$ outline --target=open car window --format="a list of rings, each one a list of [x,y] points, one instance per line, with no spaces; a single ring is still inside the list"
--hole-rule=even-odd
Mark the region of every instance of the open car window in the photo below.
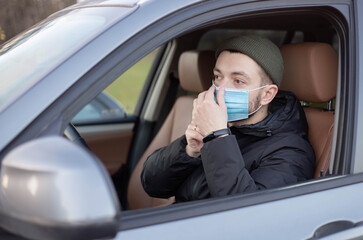
[[[169,58],[169,64],[165,64],[157,66],[157,72],[168,72],[164,75],[165,80],[156,75],[152,78],[154,82],[148,90],[149,95],[155,91],[158,81],[165,81],[163,86],[164,92],[161,96],[157,104],[161,110],[155,122],[143,119],[142,110],[141,112],[139,125],[134,129],[133,141],[136,142],[142,141],[144,145],[142,149],[134,145],[130,147],[129,154],[132,156],[136,155],[140,157],[144,153],[152,140],[157,134],[170,111],[174,102],[178,97],[190,94],[177,84],[173,86],[172,82],[178,79],[179,72],[178,65],[179,57],[182,52],[195,49],[204,51],[205,50],[215,51],[219,43],[228,38],[243,34],[253,34],[269,38],[279,47],[286,45],[308,42],[325,43],[336,49],[337,43],[337,33],[332,24],[322,16],[316,13],[310,15],[314,20],[305,24],[300,22],[298,17],[294,17],[291,21],[298,23],[298,27],[293,27],[285,24],[286,19],[292,18],[292,15],[287,14],[283,16],[272,15],[271,20],[271,29],[266,25],[251,24],[243,21],[243,15],[241,15],[241,20],[233,20],[225,22],[222,24],[215,23],[203,29],[199,29],[194,32],[190,30],[174,39],[177,43],[177,48],[175,52],[165,52],[163,58]],[[153,51],[132,68],[125,73],[104,91],[108,94],[113,94],[114,99],[117,94],[126,101],[138,96],[131,91],[131,85],[123,77],[128,75],[140,65],[145,65],[144,61],[153,58],[155,51]],[[305,107],[317,107],[324,106],[319,111],[330,111],[334,122],[334,107],[330,109],[325,108],[329,102],[312,105],[305,101],[301,100],[301,104]],[[132,175],[139,158],[133,159],[128,155],[127,160],[129,174]],[[131,114],[135,105],[128,103],[121,103],[125,108],[125,114]],[[332,162],[324,171],[323,175],[333,173]],[[127,199],[129,193],[124,190],[121,194],[123,199]],[[148,106],[148,99],[146,96],[143,107],[144,111]],[[321,22],[319,26],[314,26],[313,22],[317,21],[317,19]],[[126,187],[122,183],[119,187],[115,181],[116,188]],[[146,135],[141,129],[152,133]],[[124,202],[128,207],[130,198]],[[143,191],[142,187],[138,186],[139,190]],[[136,69],[135,74],[141,72]],[[127,185],[126,188],[132,187],[132,185]],[[282,25],[276,29],[276,25]],[[238,25],[239,21],[244,24]],[[137,154],[132,152],[138,150]],[[319,31],[324,28],[324,32]],[[146,75],[140,78],[144,79]],[[168,92],[173,93],[171,96]],[[118,174],[114,172],[111,174]]]
[[[347,101],[339,89],[342,79],[349,81],[341,73],[345,71],[342,50],[347,48],[346,42],[339,36],[346,30],[344,25],[339,25],[325,13],[329,9],[309,9],[302,6],[296,13],[296,9],[287,8],[281,15],[280,10],[285,8],[281,5],[279,10],[267,10],[261,15],[253,12],[245,18],[243,11],[227,18],[213,19],[195,17],[197,28],[186,27],[176,35],[161,41],[159,45],[174,42],[173,51],[165,51],[162,55],[161,60],[154,70],[153,75],[149,76],[152,81],[145,93],[144,101],[139,113],[139,118],[134,122],[133,129],[132,144],[128,145],[128,153],[124,167],[109,173],[112,177],[125,213],[122,218],[124,222],[128,222],[122,230],[134,229],[155,224],[161,224],[165,221],[177,221],[185,218],[237,209],[249,208],[255,204],[268,204],[279,199],[286,199],[333,188],[333,186],[341,186],[339,182],[348,171],[345,165],[350,164],[339,158],[343,152],[336,146],[341,146],[342,141],[338,136],[341,126],[337,123],[342,123],[341,114],[344,109],[339,109],[343,102]],[[221,198],[210,199],[172,205],[173,199],[163,200],[152,198],[145,193],[140,183],[140,174],[136,174],[135,179],[139,179],[138,184],[133,184],[133,175],[139,167],[140,159],[145,158],[155,150],[168,144],[168,141],[163,141],[163,145],[157,145],[155,138],[164,127],[164,123],[167,119],[177,99],[192,94],[180,85],[180,74],[179,63],[180,57],[183,52],[194,50],[203,51],[215,51],[218,45],[225,39],[242,34],[253,34],[269,38],[281,49],[286,46],[309,43],[318,44],[325,44],[335,52],[337,60],[335,79],[326,88],[334,88],[334,96],[324,101],[307,101],[296,92],[301,104],[307,112],[308,120],[314,122],[328,123],[328,138],[320,142],[320,136],[309,139],[312,145],[322,145],[326,146],[321,152],[314,149],[317,158],[323,157],[326,161],[323,166],[316,166],[317,171],[313,178],[296,184],[249,194],[238,194]],[[151,104],[158,106],[157,111],[153,112],[153,118],[144,117],[150,103],[151,96],[158,89],[159,98]],[[117,86],[116,80],[105,92],[109,94],[122,88],[129,89],[128,86]],[[314,112],[323,113],[324,117],[320,118],[310,119],[310,109]],[[134,208],[134,202],[143,201],[149,202],[147,207]],[[132,188],[137,188],[134,192],[141,193],[130,199]],[[206,21],[208,24],[198,26],[197,20]],[[323,129],[318,126],[310,131],[314,133]],[[155,47],[150,47],[148,57],[153,54]],[[131,98],[126,92],[122,93],[127,99]],[[336,19],[342,18],[341,14],[335,14]],[[126,114],[130,114],[134,110],[125,110]],[[146,211],[129,211],[135,209],[143,209]],[[145,217],[144,213],[150,213],[149,217]],[[171,133],[164,138],[171,138]],[[162,208],[154,208],[157,206],[165,206]],[[196,210],[197,206],[204,210]],[[162,215],[163,220],[157,219]],[[302,22],[301,19],[310,19]]]

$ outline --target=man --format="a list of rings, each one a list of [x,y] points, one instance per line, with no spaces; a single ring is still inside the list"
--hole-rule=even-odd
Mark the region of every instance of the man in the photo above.
[[[240,193],[247,193],[296,183],[313,177],[314,168],[314,152],[307,139],[307,124],[303,109],[295,96],[291,93],[278,90],[283,74],[283,61],[278,47],[267,39],[255,36],[243,36],[227,40],[221,45],[216,52],[217,61],[214,70],[214,79],[213,84],[207,91],[200,93],[194,101],[193,106],[192,120],[183,136],[164,148],[159,149],[149,156],[145,163],[141,176],[141,181],[146,192],[152,197],[167,198],[175,195],[176,202],[194,200]]]

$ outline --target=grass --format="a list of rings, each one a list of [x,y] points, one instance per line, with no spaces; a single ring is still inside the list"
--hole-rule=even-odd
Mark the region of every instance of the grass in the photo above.
[[[148,74],[157,51],[155,50],[146,56],[130,68],[119,77],[111,84],[104,90],[117,100],[123,107],[128,114],[133,113],[135,108],[141,91]]]

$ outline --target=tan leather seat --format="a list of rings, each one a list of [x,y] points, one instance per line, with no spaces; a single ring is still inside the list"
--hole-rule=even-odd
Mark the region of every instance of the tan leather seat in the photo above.
[[[182,96],[177,99],[170,113],[157,134],[137,164],[131,176],[128,188],[128,200],[130,209],[135,209],[166,205],[173,202],[173,198],[165,199],[152,198],[145,192],[141,184],[140,175],[145,161],[150,154],[157,149],[167,145],[184,134],[187,127],[191,121],[194,96]],[[215,59],[214,52],[210,51],[203,51],[191,50],[183,53],[179,60],[179,73],[180,85],[184,90],[197,93],[204,91],[210,87],[213,74],[213,69],[215,65]]]
[[[283,57],[285,70],[282,83],[280,89],[293,92],[300,100],[305,102],[320,103],[328,102],[336,97],[337,84],[338,62],[338,56],[336,52],[329,44],[321,43],[299,43],[286,45],[280,48]],[[316,167],[314,175],[315,178],[319,177],[322,170],[324,176],[328,170],[330,162],[330,155],[332,136],[334,121],[334,112],[325,111],[321,109],[313,107],[304,107],[309,127],[308,138],[315,152],[316,158]]]

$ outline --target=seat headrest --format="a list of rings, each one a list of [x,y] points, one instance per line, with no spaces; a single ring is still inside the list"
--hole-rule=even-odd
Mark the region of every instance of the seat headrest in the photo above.
[[[180,85],[184,90],[198,93],[206,90],[212,85],[213,70],[216,60],[215,61],[214,51],[207,51],[191,50],[182,53],[179,59],[179,65],[178,63]]]
[[[283,58],[285,71],[280,89],[293,92],[300,100],[304,101],[317,103],[322,102],[326,102],[332,99],[336,96],[338,71],[338,56],[335,50],[329,44],[323,43],[307,43],[299,43],[282,46],[280,50]]]

